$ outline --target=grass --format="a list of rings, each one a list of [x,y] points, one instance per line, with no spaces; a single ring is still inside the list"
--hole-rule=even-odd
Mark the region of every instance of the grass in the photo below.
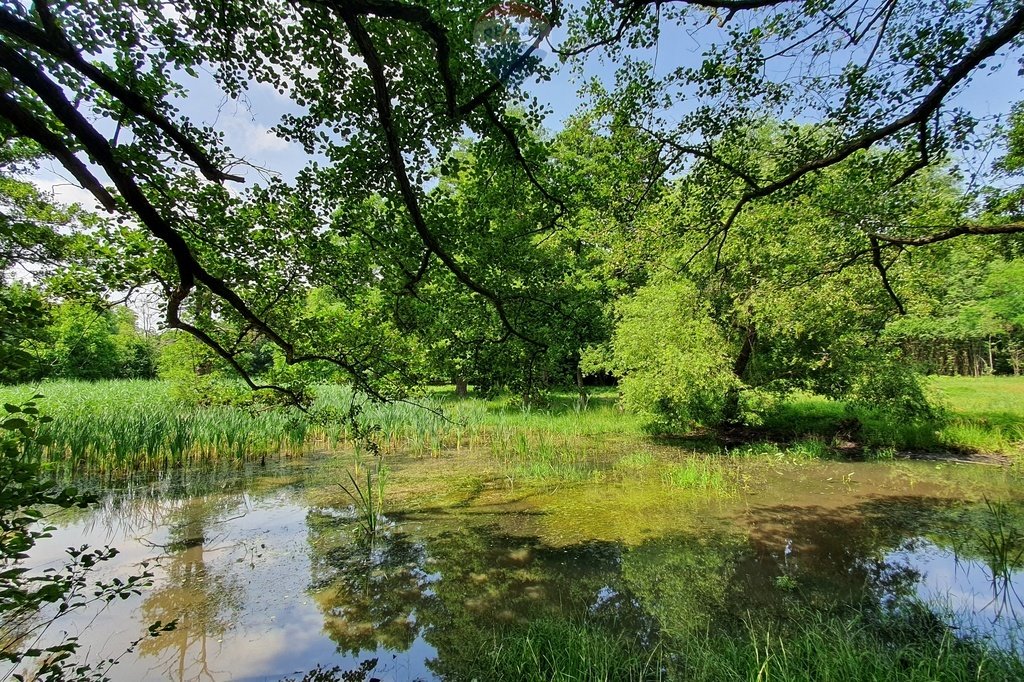
[[[516,680],[524,682],[636,682],[665,679],[659,650],[644,651],[641,643],[608,633],[592,625],[550,618],[532,620],[526,627],[501,633],[492,640],[486,642],[473,661],[470,669],[457,671],[459,679],[498,680]]]
[[[17,403],[38,392],[45,395],[39,407],[56,419],[43,429],[52,444],[38,449],[38,455],[55,466],[104,472],[119,472],[214,460],[236,460],[278,454],[298,454],[314,449],[335,449],[352,444],[354,434],[345,418],[353,396],[341,386],[321,386],[310,415],[291,408],[260,409],[243,405],[201,406],[177,400],[169,383],[157,381],[51,382],[35,386],[0,387],[0,401]],[[492,400],[456,398],[452,392],[435,388],[411,403],[363,404],[360,420],[375,427],[373,438],[384,451],[402,451],[425,457],[468,448],[490,450],[511,480],[589,480],[602,476],[601,454],[647,441],[641,417],[623,413],[616,407],[614,390],[597,391],[584,406],[573,393],[554,393],[542,407],[522,407],[511,396]],[[812,395],[794,395],[769,417],[755,435],[784,444],[754,442],[728,449],[734,454],[776,454],[797,459],[821,459],[841,455],[843,441],[854,441],[864,457],[888,460],[897,450],[993,452],[1024,456],[1024,377],[939,377],[928,380],[936,401],[942,406],[942,418],[915,421],[896,419],[877,410],[857,409]],[[698,465],[692,462],[659,476],[679,487],[719,487],[713,473],[690,470]],[[623,459],[612,467],[621,479],[644,474],[644,467]],[[723,451],[713,442],[709,452]]]
[[[699,490],[724,494],[728,489],[728,483],[722,466],[718,460],[705,457],[687,457],[680,462],[667,465],[662,472],[662,480],[668,485],[673,487],[691,490]]]
[[[1024,377],[930,377],[927,381],[932,403],[939,409],[935,418],[914,420],[895,417],[880,410],[856,408],[817,396],[802,394],[793,396],[764,421],[765,433],[788,439],[810,436],[833,442],[851,440],[884,458],[894,450],[975,452],[1024,455]]]
[[[353,504],[359,526],[366,537],[371,538],[379,534],[385,521],[383,514],[384,508],[384,498],[387,480],[389,473],[387,466],[378,462],[374,471],[365,466],[365,481],[362,487],[351,471],[346,472],[348,477],[351,487],[341,483],[338,484],[351,499]]]
[[[471,669],[460,671],[460,678],[544,681],[627,680],[685,680],[695,682],[727,680],[850,682],[888,680],[895,682],[934,682],[999,681],[1024,679],[1024,662],[1013,653],[1000,651],[973,639],[959,638],[922,605],[911,605],[896,612],[835,614],[817,612],[804,607],[794,607],[784,623],[756,623],[748,615],[744,628],[737,632],[708,631],[679,640],[646,644],[607,632],[594,624],[547,618],[504,631],[487,643],[473,660]]]
[[[838,616],[797,608],[785,625],[776,627],[747,622],[745,638],[711,635],[686,643],[681,657],[683,663],[676,678],[689,680],[813,680],[843,682],[890,680],[896,682],[949,682],[1024,679],[1024,663],[1012,653],[998,651],[979,641],[958,638],[951,629],[937,622],[932,614],[921,607],[877,617],[860,614]]]
[[[314,449],[334,449],[352,444],[355,435],[346,419],[353,393],[342,386],[321,386],[309,415],[288,407],[261,409],[244,405],[197,405],[176,399],[171,383],[158,381],[110,381],[94,382],[52,381],[38,385],[0,387],[0,402],[19,403],[41,392],[40,409],[55,418],[41,433],[51,444],[37,449],[37,455],[56,467],[104,472],[121,472],[215,460],[239,460],[276,454],[299,454]],[[401,449],[418,456],[437,456],[444,451],[493,446],[505,458],[515,457],[519,472],[530,477],[563,476],[578,478],[586,473],[579,465],[583,454],[568,452],[584,439],[626,436],[640,431],[639,419],[619,413],[612,394],[596,395],[584,409],[571,394],[555,394],[544,408],[522,409],[509,398],[493,400],[459,399],[436,390],[408,403],[377,404],[363,401],[360,422],[373,426],[373,439],[384,451]]]

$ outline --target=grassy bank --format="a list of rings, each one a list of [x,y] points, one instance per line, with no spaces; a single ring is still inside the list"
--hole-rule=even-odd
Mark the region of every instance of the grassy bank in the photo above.
[[[158,381],[110,381],[94,382],[53,381],[31,386],[0,387],[0,402],[19,403],[41,393],[38,408],[55,419],[41,428],[41,434],[50,444],[37,451],[45,460],[105,471],[128,470],[214,459],[241,459],[273,454],[297,454],[315,449],[333,449],[352,443],[352,426],[346,417],[353,399],[351,391],[342,386],[322,386],[308,414],[291,407],[270,408],[248,405],[198,405],[177,399],[170,383]],[[584,407],[568,396],[556,396],[546,408],[521,408],[511,400],[460,399],[437,390],[406,402],[381,405],[360,400],[359,423],[373,428],[372,437],[385,451],[401,449],[419,456],[435,456],[448,449],[491,447],[499,453],[564,452],[567,443],[589,438],[610,438],[640,434],[640,420],[620,413],[611,394],[596,395]]]
[[[107,471],[131,470],[213,459],[237,459],[338,448],[352,442],[351,426],[345,418],[352,400],[352,393],[342,386],[320,386],[311,412],[240,404],[204,406],[177,399],[171,384],[158,381],[52,382],[34,386],[0,387],[0,400],[14,404],[41,392],[40,409],[56,418],[42,430],[52,444],[38,450],[49,461]],[[487,448],[515,478],[590,478],[594,458],[622,443],[635,444],[647,441],[641,418],[618,410],[613,389],[597,392],[583,405],[573,393],[553,394],[543,407],[522,407],[512,399],[458,399],[449,391],[433,390],[408,403],[381,405],[364,402],[359,421],[374,428],[373,439],[387,451],[401,450],[419,456],[437,456],[447,450]],[[994,377],[977,379],[946,377],[930,379],[933,400],[940,408],[934,418],[911,421],[809,395],[795,395],[746,436],[748,442],[723,447],[713,438],[676,443],[685,450],[704,453],[728,451],[736,455],[779,454],[804,459],[845,455],[844,445],[856,444],[859,454],[883,457],[897,450],[994,452],[1020,456],[1024,451],[1024,378]],[[668,474],[678,485],[712,485],[714,475],[683,470]]]
[[[869,455],[890,450],[971,452],[996,453],[1020,456],[1024,447],[1024,377],[930,377],[927,382],[930,403],[935,407],[935,415],[929,418],[909,419],[862,407],[852,408],[842,403],[807,394],[795,395],[780,406],[776,412],[768,416],[763,425],[764,432],[787,440],[812,435],[828,444],[849,441],[865,447]]]
[[[513,679],[533,682],[603,680],[716,682],[720,680],[870,682],[1002,681],[1024,679],[1024,662],[1013,652],[1000,651],[983,642],[959,637],[921,605],[897,613],[829,615],[797,607],[785,624],[746,623],[745,631],[731,634],[706,632],[680,641],[642,642],[608,634],[595,624],[550,619],[533,621],[525,626],[505,631],[481,645],[470,672],[460,679]]]

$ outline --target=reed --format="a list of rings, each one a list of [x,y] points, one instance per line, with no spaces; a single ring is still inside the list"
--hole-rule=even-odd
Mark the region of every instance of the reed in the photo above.
[[[345,386],[318,386],[309,414],[290,407],[261,408],[246,404],[199,405],[177,399],[170,382],[134,380],[93,382],[51,381],[40,385],[0,387],[0,401],[14,403],[41,392],[40,409],[55,419],[44,428],[49,445],[37,447],[34,453],[52,469],[67,473],[84,470],[103,473],[119,473],[217,460],[238,461],[278,454],[289,455],[320,449],[351,447],[356,439],[350,421],[345,418],[354,399],[360,406],[359,423],[373,425],[372,442],[384,452],[402,450],[423,456],[439,457],[445,450],[487,446],[504,459],[518,452],[521,463],[526,463],[538,438],[554,438],[547,446],[565,451],[569,440],[631,428],[630,417],[622,418],[609,400],[594,400],[586,410],[568,400],[555,400],[549,408],[524,410],[509,400],[450,400],[440,392],[425,394],[412,401],[381,404],[362,399]],[[548,458],[566,471],[567,456]]]

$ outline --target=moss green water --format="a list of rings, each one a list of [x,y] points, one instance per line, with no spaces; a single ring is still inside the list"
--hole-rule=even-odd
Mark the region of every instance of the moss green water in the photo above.
[[[69,544],[113,544],[123,550],[116,564],[102,567],[106,576],[125,575],[146,558],[154,563],[157,583],[140,597],[66,624],[97,655],[115,655],[153,620],[178,619],[178,630],[143,644],[111,670],[113,679],[277,679],[301,676],[318,664],[352,669],[364,661],[377,679],[1013,679],[1021,675],[1018,583],[1024,546],[1024,497],[1013,469],[914,462],[855,463],[758,456],[695,459],[691,451],[673,447],[620,445],[588,450],[585,477],[517,477],[517,459],[500,457],[487,447],[388,455],[384,530],[372,539],[362,532],[351,500],[339,486],[345,471],[373,464],[363,455],[314,456],[207,472],[181,468],[110,491],[100,508],[61,519],[55,537],[32,557],[36,566],[51,565]]]

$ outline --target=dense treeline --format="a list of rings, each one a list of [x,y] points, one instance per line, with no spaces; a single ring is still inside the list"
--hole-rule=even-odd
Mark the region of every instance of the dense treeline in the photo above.
[[[549,181],[558,186],[565,205],[558,224],[548,226],[539,187],[522,187],[503,150],[484,141],[467,142],[445,163],[457,168],[428,195],[428,210],[472,261],[500,264],[502,278],[522,292],[504,313],[515,318],[513,331],[495,307],[462,285],[449,269],[421,268],[398,292],[383,285],[382,269],[409,267],[369,235],[403,218],[399,208],[374,199],[346,218],[348,233],[333,244],[346,250],[344,281],[363,283],[358,287],[313,286],[278,312],[331,335],[337,348],[367,348],[389,369],[392,383],[453,383],[485,393],[508,388],[530,402],[555,386],[575,385],[584,394],[588,385],[612,376],[620,385],[624,403],[664,428],[756,420],[793,389],[916,413],[927,409],[916,373],[1019,374],[1024,350],[1024,249],[1018,236],[952,240],[925,248],[887,247],[868,237],[864,226],[956,224],[976,206],[952,171],[930,169],[893,188],[885,184],[886,153],[864,152],[763,201],[736,219],[728,241],[718,239],[707,216],[734,181],[718,172],[724,162],[748,175],[769,174],[795,141],[812,147],[821,134],[774,122],[759,124],[721,149],[715,162],[699,162],[678,179],[657,177],[646,163],[658,143],[651,135],[595,111],[575,117],[550,143],[556,162]],[[87,222],[72,244],[57,229],[45,233],[46,258],[16,250],[14,227],[7,226],[8,269],[29,264],[38,285],[9,280],[2,287],[6,347],[24,355],[21,363],[7,362],[0,379],[7,383],[53,377],[89,379],[151,377],[158,372],[209,393],[238,369],[278,384],[309,385],[345,377],[328,362],[291,366],[273,343],[221,315],[200,296],[190,319],[207,334],[234,335],[232,364],[187,334],[141,334],[129,310],[100,305],[103,273],[87,266],[96,250],[124,248],[123,237],[79,209],[52,206],[25,184],[8,179],[5,203],[25,216],[46,206],[62,225]],[[1016,214],[1011,190],[991,193],[988,210],[1006,220]],[[67,272],[85,273],[94,287],[70,286]],[[485,239],[479,239],[481,224],[491,225]]]
[[[993,254],[993,260],[982,267],[961,270],[951,276],[929,314],[921,314],[894,322],[893,330],[906,354],[922,372],[930,374],[978,376],[992,374],[1021,375],[1024,363],[1024,259],[1005,259]]]
[[[156,344],[138,329],[135,316],[129,309],[108,303],[109,291],[97,283],[99,269],[92,264],[100,254],[98,232],[103,227],[97,217],[77,207],[61,206],[30,182],[16,178],[16,174],[30,170],[39,159],[38,149],[18,138],[8,139],[0,154],[0,271],[0,383],[28,382],[45,378],[98,379],[154,377],[156,368]]]
[[[39,298],[40,324],[19,341],[16,349],[23,354],[21,362],[9,364],[0,369],[0,383],[23,383],[52,378],[80,379],[85,380],[150,378],[156,377],[157,361],[157,340],[144,334],[137,328],[134,314],[125,307],[110,308],[71,301],[51,303],[43,299],[40,291],[24,285],[14,285],[8,293],[9,299]]]

